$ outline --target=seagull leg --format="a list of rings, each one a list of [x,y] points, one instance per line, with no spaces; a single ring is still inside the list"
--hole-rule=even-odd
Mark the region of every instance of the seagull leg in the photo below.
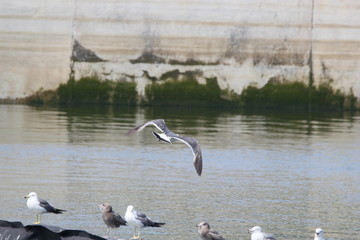
[[[136,239],[139,239],[140,237],[140,227],[137,227],[137,234]]]
[[[129,239],[136,239],[136,235],[135,237],[136,233],[136,227],[134,227],[133,232],[133,237]]]
[[[139,239],[140,237],[140,228],[134,227],[134,236],[131,238],[129,239]]]
[[[138,231],[138,233],[137,238],[140,239],[140,234],[141,228],[139,226]]]
[[[104,237],[109,238],[109,227],[108,227],[106,232],[106,236]]]
[[[38,214],[36,216],[36,222],[33,223],[35,224],[40,224],[41,216],[40,214]],[[39,216],[40,215],[40,219],[39,221]]]

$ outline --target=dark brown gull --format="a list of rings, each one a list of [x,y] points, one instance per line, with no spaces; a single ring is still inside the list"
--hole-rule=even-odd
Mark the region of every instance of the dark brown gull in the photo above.
[[[195,226],[199,227],[198,228],[198,232],[202,240],[224,240],[224,238],[218,232],[211,228],[209,224],[206,222],[202,222]]]
[[[109,237],[109,233],[110,229],[114,229],[119,227],[122,225],[126,225],[126,221],[117,213],[114,211],[113,211],[112,207],[109,203],[106,203],[98,205],[98,207],[102,212],[102,218],[107,227],[106,237]]]

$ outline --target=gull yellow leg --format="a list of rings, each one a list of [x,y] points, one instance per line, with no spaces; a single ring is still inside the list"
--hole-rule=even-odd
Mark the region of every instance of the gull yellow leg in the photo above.
[[[138,231],[136,238],[139,239],[140,239],[140,230],[141,230],[139,226]]]
[[[35,224],[40,224],[41,216],[40,214],[37,214],[36,217],[36,222],[33,223]],[[39,215],[40,215],[40,219],[39,220]]]
[[[134,227],[134,234],[132,238],[129,239],[139,239],[139,233],[137,233],[137,227]]]

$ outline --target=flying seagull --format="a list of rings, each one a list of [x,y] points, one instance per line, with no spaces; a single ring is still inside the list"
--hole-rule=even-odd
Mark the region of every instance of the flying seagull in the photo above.
[[[262,232],[262,231],[261,227],[257,226],[255,226],[248,230],[251,235],[251,240],[276,240],[272,235]]]
[[[125,215],[125,221],[126,219],[128,225],[134,227],[134,236],[130,239],[139,239],[140,237],[140,230],[141,228],[150,227],[160,227],[166,223],[153,222],[149,217],[142,213],[137,213],[133,206],[129,205],[127,208]]]
[[[162,141],[168,143],[173,143],[177,140],[182,142],[184,143],[189,147],[190,147],[194,156],[193,161],[196,171],[199,176],[201,176],[202,170],[202,155],[200,146],[197,141],[196,139],[189,137],[179,135],[169,130],[165,123],[166,122],[162,119],[155,119],[157,120],[152,120],[145,123],[129,131],[126,135],[129,135],[142,130],[147,126],[149,125],[153,125],[154,126],[162,132],[158,133],[157,133],[153,131],[153,135],[160,141]]]
[[[33,192],[32,192],[25,196],[25,197],[27,200],[27,207],[31,210],[36,212],[37,214],[37,218],[35,223],[33,224],[40,224],[41,220],[41,215],[45,213],[49,213],[62,214],[65,210],[58,209],[54,207],[45,200],[38,198],[38,197],[37,193]]]
[[[108,238],[109,234],[110,228],[114,228],[113,229],[120,227],[122,225],[126,225],[126,222],[119,214],[112,210],[112,206],[108,203],[106,203],[98,205],[98,207],[102,212],[102,218],[104,222],[107,226],[107,230],[106,235]]]
[[[224,240],[224,239],[217,231],[213,230],[207,222],[201,222],[197,225],[196,225],[198,228],[198,233],[199,233],[202,240]]]
[[[328,240],[324,238],[323,234],[323,230],[320,228],[316,228],[315,231],[315,235],[314,240]]]

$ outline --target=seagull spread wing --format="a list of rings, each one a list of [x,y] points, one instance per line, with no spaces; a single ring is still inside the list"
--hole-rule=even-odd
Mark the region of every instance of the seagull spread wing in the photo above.
[[[166,132],[168,129],[166,125],[164,120],[162,119],[155,119],[157,120],[152,120],[145,123],[136,127],[133,129],[127,132],[126,135],[130,135],[136,132],[138,132],[144,129],[146,126],[151,125],[155,126],[158,129],[162,132]]]
[[[129,131],[128,131],[126,135],[129,135],[142,130],[149,125],[153,125],[163,133],[159,133],[153,132],[153,135],[160,141],[162,141],[168,143],[172,143],[171,139],[172,140],[178,140],[184,143],[191,148],[192,151],[194,156],[193,161],[194,166],[198,175],[201,176],[203,164],[202,161],[202,155],[201,151],[200,146],[196,140],[190,137],[181,136],[169,130],[165,123],[166,122],[162,119],[155,119],[157,120],[152,120],[140,125]]]
[[[175,136],[171,136],[171,137],[184,143],[189,147],[190,147],[194,156],[193,161],[193,163],[194,165],[198,175],[201,176],[202,170],[202,155],[200,146],[196,140],[190,137],[180,136],[181,135],[177,135]]]

